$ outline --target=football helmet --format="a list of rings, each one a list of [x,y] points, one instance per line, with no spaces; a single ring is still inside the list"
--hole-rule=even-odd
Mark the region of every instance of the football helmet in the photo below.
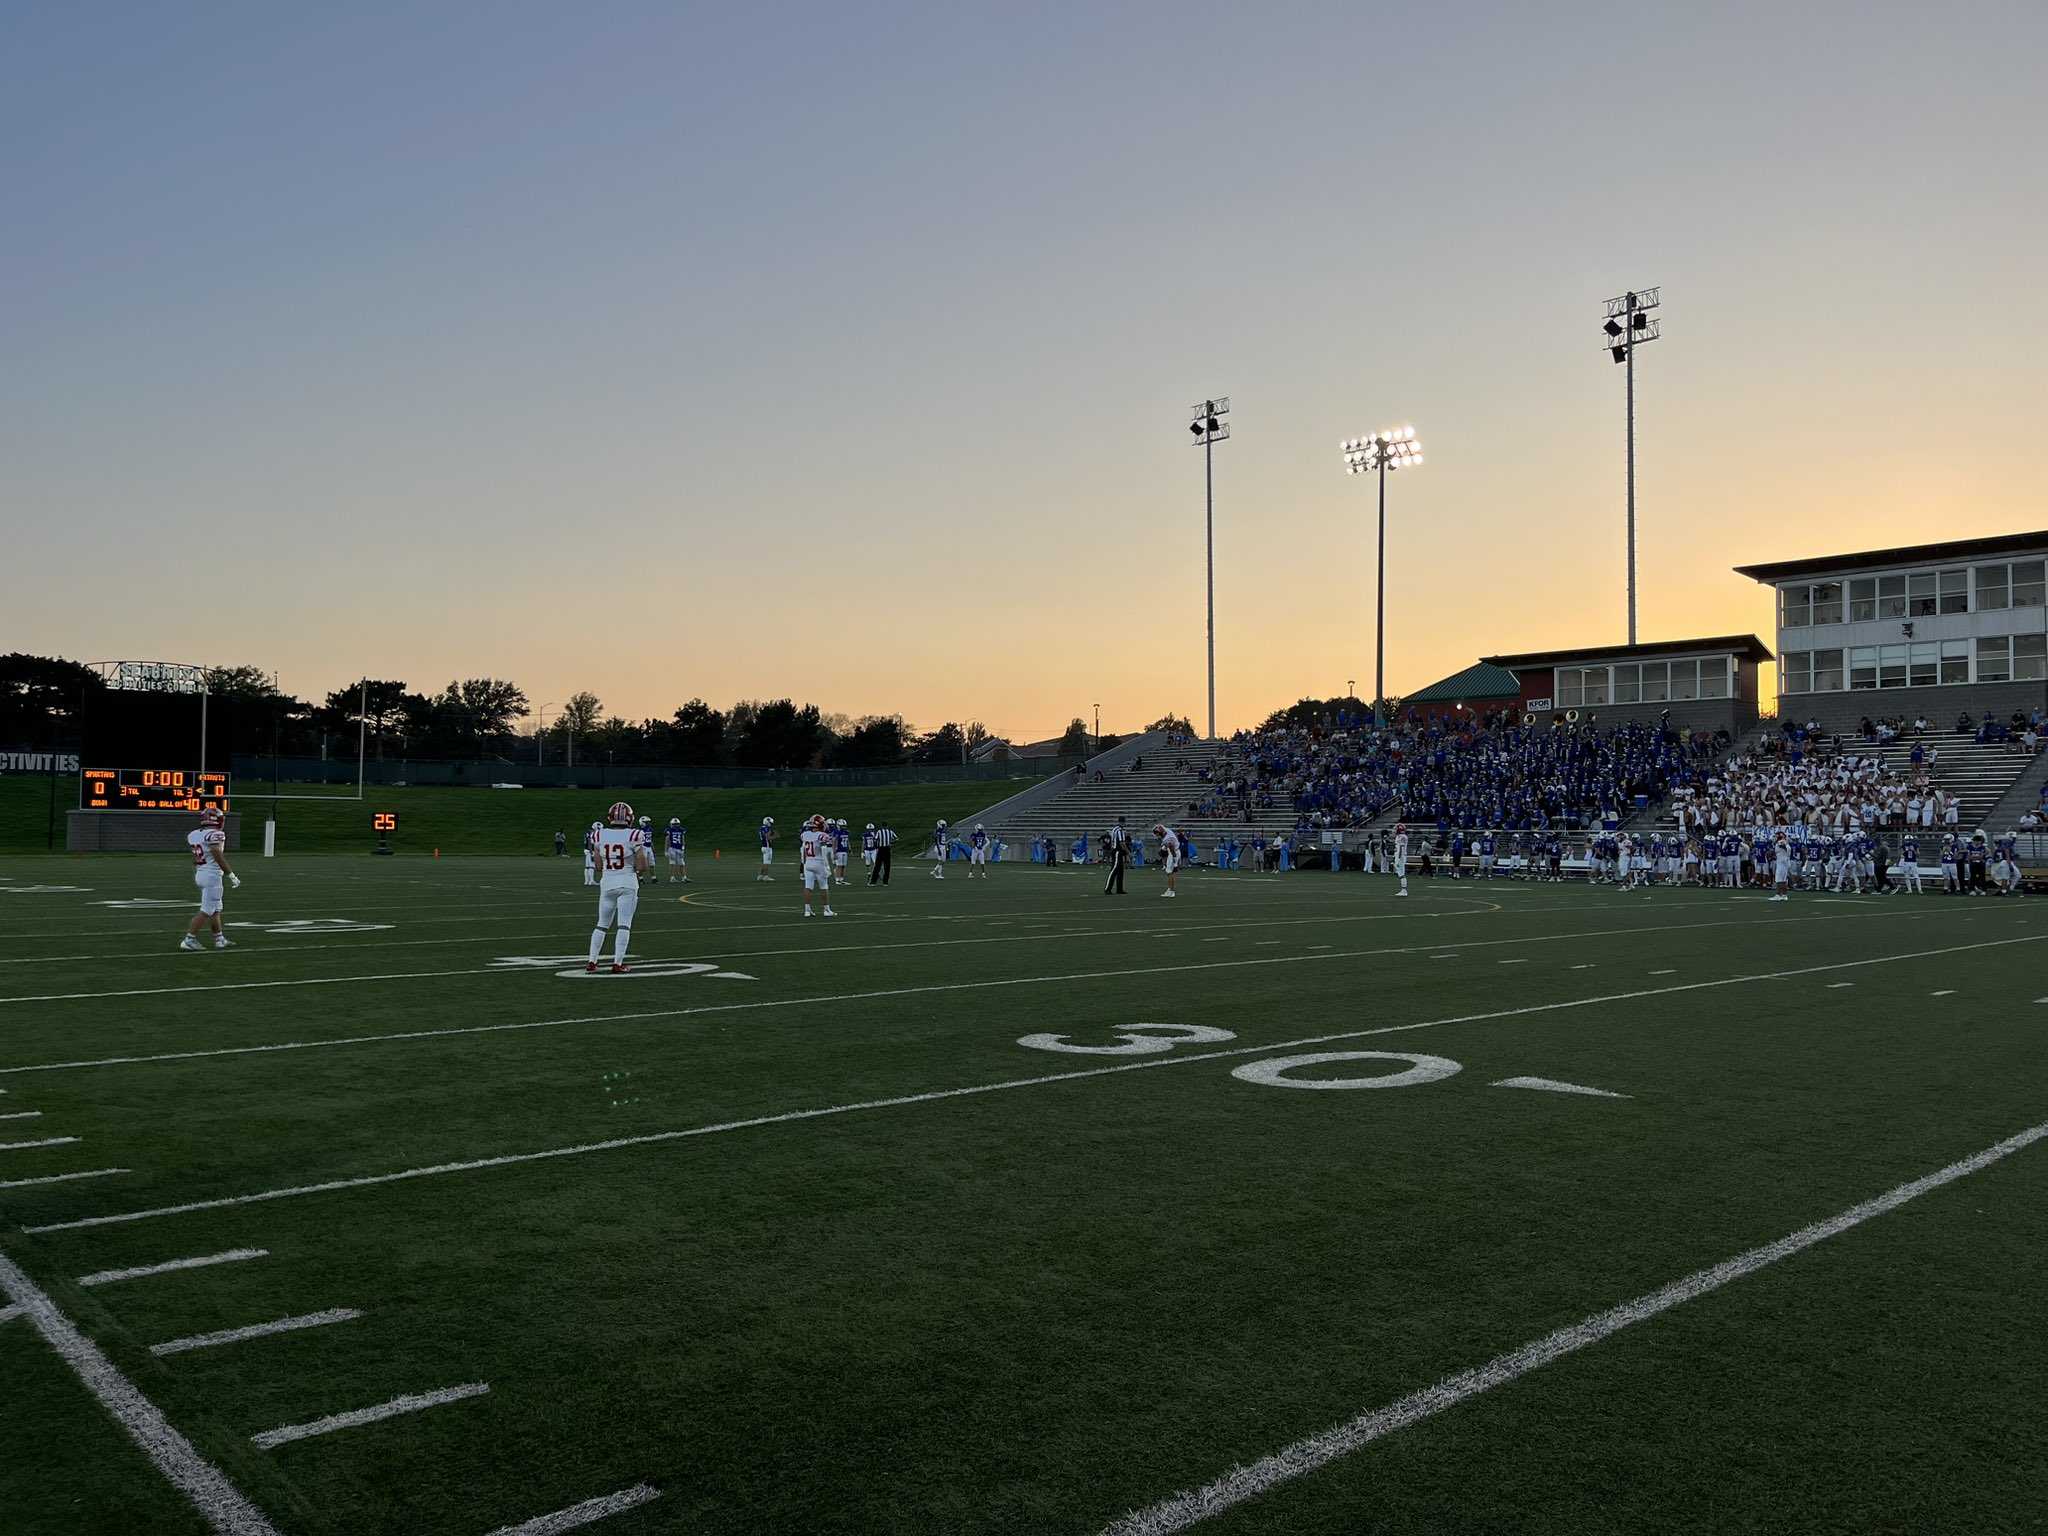
[[[813,830],[823,830],[827,825],[827,819],[820,814],[815,814],[810,817],[808,825]]]
[[[679,817],[671,817],[668,825],[672,827],[678,827],[682,825]]]
[[[629,827],[633,824],[634,813],[632,807],[627,802],[619,801],[613,803],[608,809],[607,818],[614,827]]]
[[[870,832],[876,830],[874,823],[867,823],[864,830]]]
[[[217,828],[224,825],[224,815],[217,807],[205,807],[200,814],[200,819],[203,825],[210,828]]]
[[[774,824],[774,818],[771,816],[763,816],[761,825],[765,827],[772,827]]]
[[[937,827],[941,830],[945,830],[948,826],[948,822],[941,818],[937,823]]]

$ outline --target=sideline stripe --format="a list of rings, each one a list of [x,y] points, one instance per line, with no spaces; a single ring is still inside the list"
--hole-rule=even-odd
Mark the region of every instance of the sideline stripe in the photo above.
[[[152,1355],[163,1356],[231,1343],[253,1338],[323,1326],[359,1318],[364,1314],[358,1309],[335,1308],[315,1313],[288,1317],[261,1324],[174,1339],[149,1346]]]
[[[280,1445],[488,1393],[489,1385],[480,1381],[421,1394],[400,1396],[382,1404],[330,1416],[298,1425],[284,1426],[252,1435],[252,1442],[265,1450]]]
[[[590,1524],[614,1514],[648,1503],[660,1496],[659,1490],[643,1482],[631,1488],[585,1501],[547,1515],[536,1517],[515,1526],[500,1527],[488,1536],[551,1536]]]
[[[191,1444],[161,1413],[8,1257],[0,1253],[0,1290],[30,1318],[38,1331],[162,1473],[188,1499],[213,1530],[228,1536],[278,1536],[264,1514]]]
[[[755,1128],[1168,1067],[1463,1023],[1492,1021],[1861,966],[1937,957],[1966,951],[2040,942],[2048,935],[2036,935],[1768,973],[1760,973],[1511,1008],[1113,1065],[766,1115],[647,1134],[421,1167],[25,1227],[20,1230],[31,1235],[104,1226],[311,1195],[665,1143]]]
[[[409,1031],[308,1041],[295,1041],[0,1067],[0,1076],[348,1046],[582,1025],[639,1022],[754,1010],[796,1008],[915,995],[1206,970],[1419,954],[1431,946],[1395,946],[1369,949],[1021,977],[691,1007],[582,1015],[522,1022]],[[1773,920],[1732,920],[1470,941],[1453,947],[1462,950],[1510,945],[1551,943],[1561,938],[1592,938],[1699,929],[1852,920],[1845,916]]]
[[[92,1287],[171,1272],[269,1256],[266,1249],[235,1249],[211,1255],[180,1259],[138,1267],[101,1271],[79,1277],[76,1283],[83,1287]]]
[[[0,1189],[18,1188],[96,1178],[130,1172],[127,1168],[107,1168],[99,1170],[84,1171],[0,1181]]]
[[[1375,1441],[1721,1287],[1905,1205],[1924,1194],[1976,1172],[2048,1136],[2048,1123],[2041,1123],[1981,1151],[1835,1215],[1575,1323],[1260,1459],[1197,1489],[1182,1492],[1111,1524],[1102,1536],[1168,1536],[1350,1454]]]

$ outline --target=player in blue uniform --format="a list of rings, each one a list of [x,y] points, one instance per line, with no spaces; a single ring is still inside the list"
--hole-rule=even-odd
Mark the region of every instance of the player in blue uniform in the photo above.
[[[688,883],[686,856],[686,830],[679,818],[671,817],[664,831],[664,848],[670,883]]]
[[[992,848],[992,840],[981,823],[976,823],[970,835],[969,844],[969,868],[967,878],[974,879],[977,873],[984,879],[989,878],[989,865]]]
[[[1918,859],[1919,847],[1917,836],[1909,830],[1902,839],[1900,850],[1900,870],[1904,889],[1910,894],[1921,894],[1923,889]]]
[[[767,872],[773,861],[773,847],[775,839],[775,823],[772,817],[763,817],[759,831],[761,854],[761,868],[757,874],[757,881],[772,881],[773,877]]]
[[[848,884],[846,875],[851,845],[851,837],[845,818],[837,818],[829,827],[833,851],[833,867],[835,883],[842,886]]]

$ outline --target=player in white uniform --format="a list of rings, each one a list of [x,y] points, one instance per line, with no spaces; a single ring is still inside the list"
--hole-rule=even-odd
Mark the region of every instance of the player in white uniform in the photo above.
[[[759,833],[761,850],[761,868],[757,875],[757,881],[772,881],[773,877],[767,871],[773,860],[773,844],[775,839],[774,820],[771,815],[762,819]]]
[[[647,867],[647,883],[659,883],[659,877],[654,864],[655,834],[650,816],[639,816],[637,823],[648,858]]]
[[[1154,836],[1158,842],[1160,863],[1165,875],[1166,885],[1163,895],[1170,898],[1176,895],[1177,875],[1181,854],[1180,840],[1176,832],[1163,825],[1155,825]]]
[[[614,959],[610,969],[613,974],[625,974],[631,928],[637,908],[641,875],[651,869],[651,859],[644,834],[634,823],[632,807],[622,800],[609,807],[606,825],[598,831],[596,853],[601,876],[598,921],[591,934],[586,971],[594,974],[599,968],[599,956],[608,929],[615,928]]]
[[[802,870],[805,918],[812,917],[811,893],[814,887],[822,893],[824,917],[835,915],[830,903],[829,893],[832,882],[832,834],[823,815],[813,815],[800,833],[800,859]]]
[[[1408,897],[1407,869],[1409,842],[1409,834],[1404,822],[1396,824],[1393,846],[1393,871],[1399,882],[1397,897]]]
[[[679,818],[671,817],[665,832],[666,859],[670,872],[670,883],[688,883],[685,840],[685,829]]]
[[[181,949],[195,951],[202,949],[198,934],[210,928],[216,950],[231,947],[222,930],[223,880],[236,889],[241,882],[228,863],[225,850],[224,816],[218,810],[208,809],[201,812],[201,826],[188,834],[187,841],[194,864],[193,878],[199,893],[199,908],[180,944]]]
[[[584,839],[583,851],[584,885],[589,887],[598,885],[595,868],[595,852],[598,835],[602,829],[602,823],[594,821],[586,833]]]
[[[850,848],[850,836],[845,818],[838,818],[829,825],[832,847],[832,860],[835,882],[842,886],[847,884],[846,873]]]
[[[992,848],[992,841],[981,823],[976,823],[970,838],[970,868],[968,878],[973,879],[977,871],[984,880],[990,875],[988,867]]]
[[[944,879],[944,867],[949,851],[948,823],[942,819],[936,823],[934,835],[934,846],[937,860],[931,873],[934,879]]]
[[[1774,901],[1788,901],[1792,875],[1792,854],[1789,836],[1781,826],[1772,841],[1773,863],[1773,893],[1769,900]]]

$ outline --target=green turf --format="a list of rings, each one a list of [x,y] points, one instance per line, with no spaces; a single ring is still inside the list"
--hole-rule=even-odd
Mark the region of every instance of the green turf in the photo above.
[[[838,891],[839,917],[802,921],[791,870],[761,886],[747,861],[697,862],[689,891],[647,890],[634,951],[744,974],[586,976],[493,962],[580,953],[593,905],[576,869],[548,859],[248,858],[230,918],[260,925],[343,917],[391,926],[347,935],[241,928],[227,954],[173,952],[184,910],[99,907],[101,900],[190,897],[176,861],[0,859],[0,887],[72,883],[88,892],[0,890],[0,1108],[77,1145],[0,1152],[0,1178],[119,1165],[123,1176],[0,1192],[0,1245],[292,1536],[482,1533],[647,1480],[663,1495],[597,1532],[1086,1532],[1468,1366],[1837,1212],[2048,1119],[2040,922],[2031,901],[1898,897],[1765,903],[1745,894],[1421,883],[1409,902],[1362,875],[1190,876],[1170,904],[1145,870],[1117,903],[1085,872],[1007,866],[983,883],[904,861],[893,889]],[[2048,1356],[2038,1341],[2048,1262],[2048,1141],[1801,1254],[1396,1434],[1214,1520],[1216,1532],[2020,1530],[2048,1506]],[[182,1505],[20,1320],[0,1325],[7,1531],[188,1530]],[[1366,1030],[1397,1031],[1299,1048],[1435,1053],[1463,1065],[1444,1080],[1390,1091],[1289,1091],[1232,1077],[1238,1051]],[[845,1113],[69,1230],[23,1228],[864,1103]],[[489,1395],[263,1452],[251,1433],[473,1380]],[[1018,1044],[1039,1031],[1100,1045],[1140,1020],[1206,1025],[1236,1037],[1139,1058],[1047,1052]],[[157,1359],[149,1343],[344,1305],[358,1321]],[[270,1257],[85,1291],[81,1273],[241,1247]],[[1630,1096],[1593,1098],[1489,1087],[1512,1074],[1559,1079]],[[1000,1090],[890,1106],[874,1100],[1008,1082]]]
[[[713,852],[754,854],[760,817],[773,815],[790,839],[799,820],[812,814],[843,816],[855,827],[886,819],[917,843],[937,819],[959,820],[1036,782],[1028,780],[961,783],[857,786],[842,789],[506,790],[466,787],[372,788],[363,800],[337,798],[321,786],[284,786],[284,791],[323,797],[272,802],[256,798],[236,798],[248,844],[260,847],[262,821],[275,809],[281,851],[297,854],[369,853],[378,840],[370,825],[373,812],[390,811],[400,822],[392,844],[398,856],[503,855],[551,853],[553,831],[565,830],[575,850],[583,829],[622,797],[664,825],[671,816],[684,820],[693,850],[707,860]],[[24,776],[0,777],[0,854],[46,852],[50,827],[48,781]],[[62,847],[65,810],[77,804],[76,782],[66,779],[60,785],[55,834]]]

